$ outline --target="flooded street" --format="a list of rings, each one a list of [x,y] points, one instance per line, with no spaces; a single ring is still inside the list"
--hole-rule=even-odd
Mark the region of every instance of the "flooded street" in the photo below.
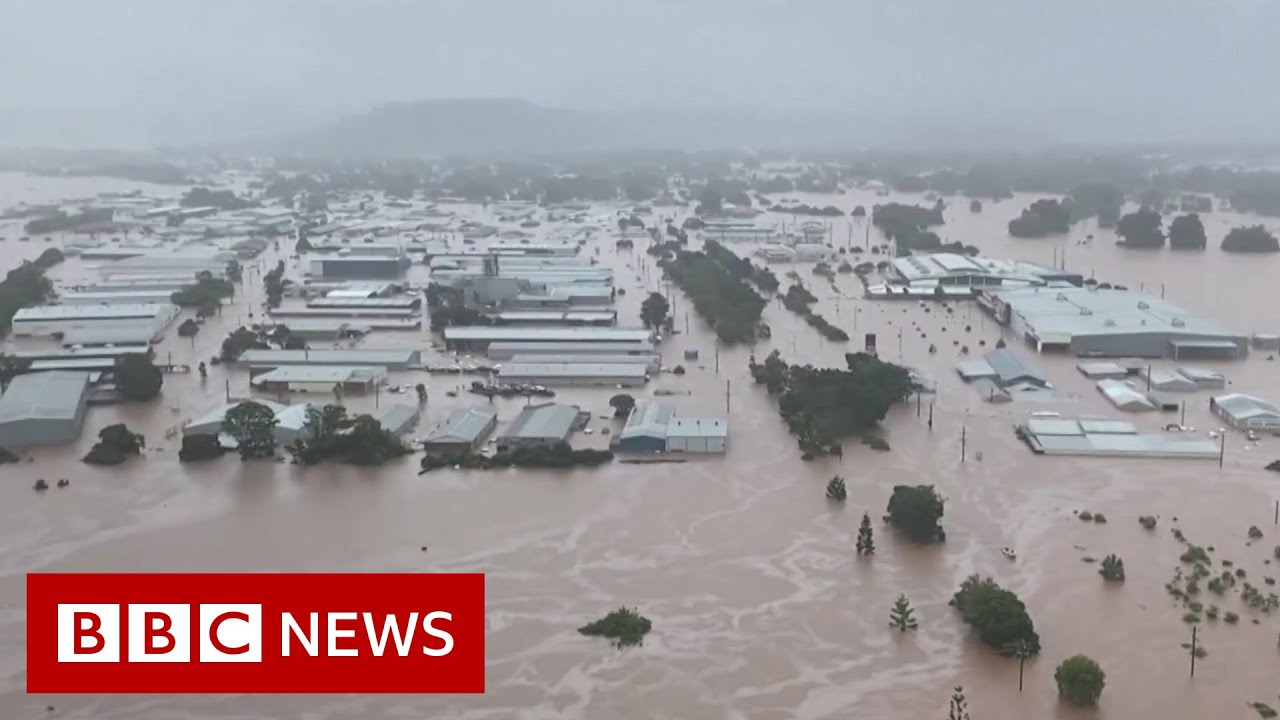
[[[815,310],[850,334],[847,345],[829,342],[775,300],[764,312],[774,337],[753,347],[719,348],[685,297],[671,288],[678,334],[661,342],[664,365],[686,364],[688,375],[663,374],[633,395],[648,400],[659,389],[689,393],[661,398],[687,414],[730,417],[729,454],[677,464],[614,464],[568,472],[442,470],[419,476],[416,455],[377,469],[221,460],[180,466],[170,429],[250,390],[246,373],[213,366],[205,383],[195,374],[166,376],[162,399],[150,404],[93,408],[77,446],[35,449],[32,461],[0,470],[0,719],[113,719],[597,718],[943,718],[953,686],[964,685],[974,719],[1252,717],[1247,701],[1277,702],[1280,623],[1229,596],[1217,602],[1243,616],[1239,626],[1205,621],[1198,637],[1209,653],[1188,679],[1190,627],[1164,588],[1185,548],[1170,535],[1175,527],[1258,579],[1280,573],[1273,508],[1280,495],[1280,475],[1261,468],[1280,457],[1280,439],[1228,433],[1223,468],[1215,461],[1037,457],[1012,435],[1012,423],[1034,409],[1122,417],[1153,433],[1177,417],[1160,413],[1130,416],[1112,408],[1067,356],[1044,355],[1011,341],[1059,390],[1053,401],[988,405],[953,372],[963,344],[976,356],[1001,338],[1001,328],[971,303],[935,304],[865,300],[855,275],[839,275],[833,286],[806,263],[793,266],[819,301]],[[482,572],[488,576],[487,693],[482,696],[26,696],[23,574],[31,571]],[[1005,225],[1036,197],[1020,195],[971,214],[966,199],[949,197],[942,239],[976,245],[985,256],[1049,263],[1064,251],[1068,269],[1160,295],[1237,333],[1280,332],[1280,306],[1274,301],[1280,256],[1230,255],[1217,248],[1229,227],[1263,220],[1219,211],[1204,215],[1210,248],[1203,252],[1125,250],[1091,220],[1051,239],[1011,239]],[[891,452],[875,452],[850,439],[844,456],[805,463],[768,395],[749,378],[748,359],[778,349],[785,360],[838,366],[873,331],[883,359],[920,368],[939,382],[929,429],[929,399],[894,408],[884,425]],[[989,575],[1022,597],[1041,637],[1043,653],[1025,664],[1025,691],[1018,693],[1018,662],[983,648],[946,602],[970,573]],[[946,544],[920,548],[898,538],[880,520],[894,484],[935,484],[946,499]],[[246,275],[246,292],[189,341],[170,329],[156,356],[192,366],[215,355],[225,335],[261,306],[262,273],[284,255],[269,249]],[[659,288],[659,273],[643,249],[617,254],[607,233],[597,233],[584,250],[615,270],[620,325],[637,325],[643,294]],[[0,174],[0,207],[142,187],[116,181],[64,180]],[[1079,652],[1095,658],[1107,673],[1107,686],[1096,712],[1060,707],[1052,673],[1060,661]],[[642,648],[619,652],[575,629],[625,603],[655,623]],[[107,469],[79,463],[102,427],[117,421],[147,435],[145,458]],[[1257,350],[1246,361],[1195,364],[1223,372],[1232,390],[1280,402],[1280,367]],[[445,391],[472,378],[397,371],[392,383],[427,383],[431,396],[415,435],[420,437],[459,407],[484,400]],[[557,399],[592,410],[595,435],[575,435],[574,446],[606,447],[610,388],[558,389]],[[21,222],[0,223],[0,273],[50,247],[39,238],[20,244]],[[809,204],[928,203],[918,195],[884,198],[855,190],[842,196],[787,195]],[[888,628],[889,608],[905,592],[915,608],[920,630],[902,635]],[[1204,390],[1187,394],[1187,423],[1202,431],[1219,426]],[[425,332],[375,332],[363,346],[431,348]],[[829,219],[833,245],[864,244],[866,218]],[[1105,587],[1095,565],[1080,560],[1115,552],[1125,560],[1126,582]],[[867,560],[853,551],[862,512],[874,519],[876,554]],[[89,276],[94,264],[73,257],[49,273],[56,283]],[[848,482],[849,502],[833,507],[823,488],[837,474]],[[353,410],[412,398],[385,394],[347,399]],[[38,494],[29,489],[38,477],[71,479],[70,488]],[[493,402],[504,424],[526,401],[500,399]],[[1081,523],[1072,511],[1105,512],[1107,524]],[[793,223],[792,216],[766,212],[756,224]],[[1139,515],[1159,516],[1153,533],[1137,524]],[[1248,526],[1262,527],[1265,538],[1248,545]],[[1003,545],[1018,549],[1016,563],[1000,555]],[[788,264],[772,267],[786,289]],[[52,341],[23,339],[22,347],[48,347]],[[699,350],[699,362],[681,361],[685,349]],[[754,245],[731,244],[743,256]]]

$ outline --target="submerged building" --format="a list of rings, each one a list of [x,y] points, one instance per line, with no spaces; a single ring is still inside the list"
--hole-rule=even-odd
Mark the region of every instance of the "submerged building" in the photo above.
[[[497,425],[497,414],[490,409],[476,406],[455,410],[444,423],[432,430],[423,443],[424,450],[428,452],[473,452],[479,449]]]
[[[1021,338],[1039,351],[1063,351],[1079,356],[1101,357],[1190,358],[1236,359],[1248,354],[1249,336],[1227,331],[1173,304],[1146,294],[1124,290],[1099,290],[1088,288],[1043,288],[983,293],[978,300],[1002,323],[1006,324]]]
[[[526,406],[515,419],[498,434],[497,441],[498,449],[504,451],[527,447],[549,447],[568,440],[571,434],[589,419],[589,413],[583,413],[578,406],[553,403]]]
[[[0,449],[13,450],[29,446],[66,444],[76,441],[80,436],[86,412],[89,394],[90,374],[86,372],[53,371],[28,373],[14,378],[0,398]]]
[[[868,287],[867,294],[871,297],[904,297],[925,299],[931,297],[970,297],[976,290],[998,288],[1002,289],[1035,287],[1053,284],[1080,286],[1083,282],[1082,275],[1018,260],[1004,260],[950,253],[920,254],[892,259],[884,272],[887,283]]]
[[[688,418],[678,417],[673,408],[657,403],[646,403],[635,406],[628,416],[624,427],[611,443],[614,450],[625,452],[659,452],[724,453],[728,448],[728,426],[726,420],[706,418]]]
[[[1210,411],[1232,427],[1241,430],[1248,430],[1272,432],[1280,432],[1280,410],[1274,405],[1258,397],[1237,393],[1232,393],[1212,397],[1210,401]]]

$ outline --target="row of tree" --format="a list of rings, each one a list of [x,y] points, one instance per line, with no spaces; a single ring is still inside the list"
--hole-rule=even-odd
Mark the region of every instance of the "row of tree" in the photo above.
[[[729,344],[752,341],[756,338],[766,301],[741,279],[722,264],[703,253],[677,250],[674,259],[664,259],[659,261],[666,274],[691,300],[696,311],[711,326],[722,341]]]
[[[796,436],[804,458],[809,459],[826,453],[841,454],[839,439],[866,432],[883,419],[891,406],[907,398],[914,388],[907,370],[864,353],[845,354],[846,368],[816,368],[811,365],[788,365],[775,349],[762,363],[751,360],[749,367],[755,383],[764,385],[770,394],[778,397],[780,413],[792,434]]]
[[[459,467],[469,469],[503,469],[511,467],[565,469],[581,466],[593,467],[612,461],[614,457],[613,452],[590,449],[574,449],[565,441],[548,446],[518,447],[514,449],[489,455],[464,451],[440,453],[429,453],[420,460],[422,473],[445,467]]]
[[[409,449],[395,434],[385,429],[371,415],[363,414],[352,417],[343,406],[327,405],[320,408],[308,407],[302,437],[285,448],[297,464],[313,465],[327,460],[362,466],[377,466],[408,453]],[[253,401],[244,401],[229,409],[224,417],[219,431],[236,441],[236,449],[242,460],[275,458],[278,447],[276,429],[278,422],[275,412],[269,406]],[[184,436],[179,458],[183,463],[219,458],[225,451],[216,434]]]
[[[784,307],[803,318],[806,322],[828,340],[839,342],[847,342],[849,338],[848,334],[840,328],[831,324],[823,317],[814,311],[812,307],[818,299],[798,282],[789,287],[788,291],[781,297]]]

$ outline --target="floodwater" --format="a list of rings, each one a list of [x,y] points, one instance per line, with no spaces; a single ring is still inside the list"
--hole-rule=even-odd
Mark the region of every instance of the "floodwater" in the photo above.
[[[963,684],[975,719],[1250,717],[1247,701],[1277,702],[1277,619],[1245,610],[1236,596],[1219,602],[1244,618],[1237,627],[1207,622],[1198,637],[1209,653],[1188,679],[1190,627],[1163,589],[1182,550],[1170,527],[1248,570],[1251,581],[1280,570],[1267,562],[1280,534],[1271,517],[1280,486],[1261,466],[1280,456],[1280,440],[1229,434],[1225,462],[1035,457],[1012,436],[1011,423],[1034,409],[1118,415],[1064,357],[1033,357],[1061,392],[1051,404],[986,405],[951,370],[963,346],[994,345],[1001,331],[971,304],[953,304],[954,311],[864,300],[853,276],[840,276],[834,287],[796,266],[820,301],[819,311],[855,337],[847,346],[828,342],[775,302],[765,312],[775,335],[753,352],[836,365],[867,331],[877,333],[882,357],[922,368],[939,381],[932,431],[926,426],[927,404],[897,407],[884,424],[893,451],[879,454],[851,441],[843,458],[804,463],[764,391],[750,384],[747,347],[720,349],[692,311],[687,332],[663,341],[665,364],[676,365],[687,347],[702,353],[685,377],[664,375],[635,395],[648,399],[658,388],[690,393],[664,398],[686,413],[721,414],[730,406],[732,448],[726,457],[672,465],[621,464],[569,473],[498,471],[416,473],[415,457],[378,470],[222,461],[181,467],[167,429],[249,390],[243,373],[167,376],[162,402],[92,410],[79,445],[32,452],[34,462],[0,469],[0,718],[292,718],[318,720],[361,718],[944,718],[952,687]],[[180,571],[438,571],[487,573],[487,693],[482,696],[26,696],[23,573],[31,571]],[[1205,216],[1211,249],[1201,253],[1130,251],[1088,224],[1053,240],[1009,239],[1004,224],[1034,198],[1018,197],[970,214],[966,199],[952,199],[942,236],[978,246],[987,255],[1048,262],[1065,250],[1068,267],[1132,287],[1164,288],[1168,298],[1240,332],[1280,328],[1273,287],[1280,257],[1230,256],[1215,249],[1230,225],[1255,220],[1218,212]],[[1026,664],[1025,691],[1018,693],[1018,663],[981,647],[946,603],[965,575],[988,573],[1024,599],[1043,641],[1043,654]],[[934,483],[947,499],[945,545],[915,548],[877,523],[874,558],[858,559],[853,546],[863,511],[878,519],[896,483]],[[1078,652],[1097,658],[1107,673],[1107,686],[1096,714],[1060,707],[1052,675],[1057,662]],[[643,293],[659,283],[642,251],[615,256],[611,240],[598,235],[586,249],[617,270],[620,318],[634,323]],[[622,604],[637,607],[655,623],[643,647],[620,653],[574,629]],[[78,463],[101,427],[120,420],[148,435],[147,457],[111,470]],[[120,188],[124,182],[0,177],[0,206]],[[158,352],[178,364],[208,358],[254,303],[245,301],[205,327],[193,344],[171,332]],[[1225,372],[1234,389],[1280,400],[1276,366],[1258,352],[1244,362],[1206,365]],[[400,372],[393,381],[432,387],[420,435],[470,398],[444,395],[458,381]],[[908,594],[921,624],[906,635],[888,629],[888,610],[898,593]],[[1129,579],[1112,588],[1082,556],[1122,555]],[[41,241],[18,244],[13,226],[4,229],[3,269],[44,249]],[[1205,391],[1188,394],[1187,423],[1203,431],[1214,426]],[[600,415],[614,390],[586,389],[559,393]],[[427,333],[384,333],[365,345],[429,347]],[[832,241],[861,243],[866,220],[835,219]],[[856,192],[837,197],[798,197],[809,204],[869,205],[887,200]],[[838,473],[848,482],[849,502],[835,508],[824,499],[824,483]],[[72,479],[71,487],[36,495],[29,487],[36,477]],[[60,281],[88,271],[74,258],[51,273]],[[604,446],[598,417],[576,443]],[[1107,514],[1107,525],[1080,522],[1072,513],[1083,508]],[[1157,430],[1169,415],[1130,417],[1144,429]],[[687,301],[674,289],[676,326],[684,328]],[[509,421],[523,401],[498,401],[500,419]],[[1160,516],[1160,528],[1148,533],[1136,521],[1143,513]],[[260,296],[261,274],[249,273],[247,296]],[[1268,537],[1248,546],[1248,526],[1260,525]],[[1002,545],[1018,549],[1016,563],[1000,556]],[[371,407],[374,398],[348,398],[355,408]]]

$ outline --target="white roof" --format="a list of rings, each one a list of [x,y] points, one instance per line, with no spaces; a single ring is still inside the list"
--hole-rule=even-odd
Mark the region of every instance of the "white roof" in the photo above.
[[[0,399],[0,423],[5,423],[31,419],[74,419],[79,411],[80,403],[88,385],[90,377],[86,372],[51,371],[24,374],[13,379]]]
[[[613,377],[628,378],[642,378],[647,376],[647,365],[643,363],[540,363],[511,362],[502,366],[498,374],[503,378],[520,377],[538,378],[543,377],[564,377],[569,378],[584,377],[609,378]]]
[[[1260,417],[1269,417],[1280,418],[1280,409],[1258,397],[1237,393],[1223,395],[1212,398],[1216,404],[1233,417],[1241,419]]]

